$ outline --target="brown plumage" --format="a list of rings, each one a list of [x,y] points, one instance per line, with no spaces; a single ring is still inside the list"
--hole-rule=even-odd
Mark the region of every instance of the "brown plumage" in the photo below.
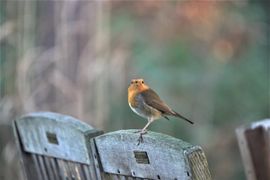
[[[131,109],[137,114],[147,119],[148,119],[148,123],[146,125],[140,132],[141,135],[139,140],[142,140],[142,134],[145,134],[147,128],[153,121],[162,117],[168,119],[167,115],[168,116],[173,116],[178,117],[185,120],[190,123],[193,124],[193,122],[171,109],[167,104],[162,101],[155,91],[150,88],[145,84],[143,79],[133,79],[128,89],[128,102]]]

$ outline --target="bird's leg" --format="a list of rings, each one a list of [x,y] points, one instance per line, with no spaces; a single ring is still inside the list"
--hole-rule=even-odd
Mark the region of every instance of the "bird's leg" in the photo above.
[[[138,144],[136,145],[138,145],[143,142],[143,135],[147,133],[147,127],[151,124],[153,120],[150,118],[149,118],[147,123],[144,127],[140,132],[140,135],[138,140]]]
[[[152,121],[151,122],[149,118],[148,120],[148,122],[143,128],[143,129],[135,131],[134,133],[146,134],[147,133],[147,129],[146,129],[150,124]]]

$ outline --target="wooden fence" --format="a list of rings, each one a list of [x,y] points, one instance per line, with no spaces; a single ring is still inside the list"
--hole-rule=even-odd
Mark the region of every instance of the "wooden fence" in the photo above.
[[[122,179],[143,179],[188,180],[192,179],[205,180],[210,180],[211,178],[206,158],[204,153],[201,147],[192,145],[179,139],[158,133],[150,132],[144,136],[144,142],[137,146],[137,140],[139,135],[133,130],[122,130],[105,134],[101,131],[94,128],[74,118],[59,114],[46,112],[48,113],[33,113],[22,117],[14,121],[13,126],[15,136],[20,154],[23,170],[25,174],[25,178],[29,180],[81,180]]]
[[[266,180],[270,179],[270,170],[269,172],[270,166],[270,119],[264,120],[239,127],[236,131],[238,142],[239,145],[246,176],[248,180]]]

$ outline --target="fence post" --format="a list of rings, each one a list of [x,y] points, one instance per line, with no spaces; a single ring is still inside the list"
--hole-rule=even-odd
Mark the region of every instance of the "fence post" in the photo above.
[[[26,179],[31,180],[44,180],[51,179],[49,180],[68,179],[83,179],[88,180],[93,179],[100,180],[100,176],[95,172],[100,170],[95,168],[91,150],[88,146],[86,142],[90,140],[94,137],[102,134],[102,132],[72,117],[60,114],[48,112],[40,112],[38,113],[32,113],[17,119],[13,122],[13,129],[23,171]]]
[[[102,132],[72,117],[54,113],[47,112],[45,113],[33,113],[22,117],[14,121],[13,128],[22,164],[26,179],[33,180],[49,179],[53,180],[64,179],[99,180],[114,179],[137,179],[192,180],[210,180],[211,178],[206,157],[201,147],[196,145],[192,145],[179,139],[166,135],[149,131],[144,137],[144,141],[138,147],[137,142],[139,134],[134,132],[138,130],[122,130],[101,135]]]
[[[236,129],[236,133],[240,150],[241,155],[245,170],[245,173],[248,180],[263,180],[270,179],[270,170],[269,172],[270,166],[270,119],[266,119],[268,120],[264,120],[252,123],[251,124],[242,126]]]
[[[132,179],[140,178],[141,179],[161,179],[184,180],[210,180],[211,178],[206,157],[201,147],[192,145],[179,139],[174,138],[170,136],[153,132],[149,132],[144,135],[144,141],[138,147],[137,141],[139,134],[134,132],[138,130],[122,130],[114,132],[108,133],[94,138],[98,156],[101,166],[103,179],[125,179],[125,177]]]

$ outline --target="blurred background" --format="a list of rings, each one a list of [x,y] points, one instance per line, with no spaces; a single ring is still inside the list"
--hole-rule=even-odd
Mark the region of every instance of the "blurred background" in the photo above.
[[[0,0],[0,149],[0,180],[20,179],[18,159],[12,138],[11,121],[25,113],[36,111],[52,111],[71,115],[107,132],[121,129],[142,128],[147,121],[132,112],[127,103],[127,88],[132,78],[142,78],[175,110],[195,122],[193,126],[181,120],[173,118],[169,121],[162,119],[152,124],[150,130],[167,134],[201,146],[205,151],[213,179],[225,180],[232,179],[245,179],[243,167],[235,135],[235,128],[243,124],[270,117],[270,72],[269,53],[270,47],[269,21],[270,3],[263,0],[254,2],[249,0],[216,2],[212,1],[155,1],[149,0],[127,1],[6,1]]]

